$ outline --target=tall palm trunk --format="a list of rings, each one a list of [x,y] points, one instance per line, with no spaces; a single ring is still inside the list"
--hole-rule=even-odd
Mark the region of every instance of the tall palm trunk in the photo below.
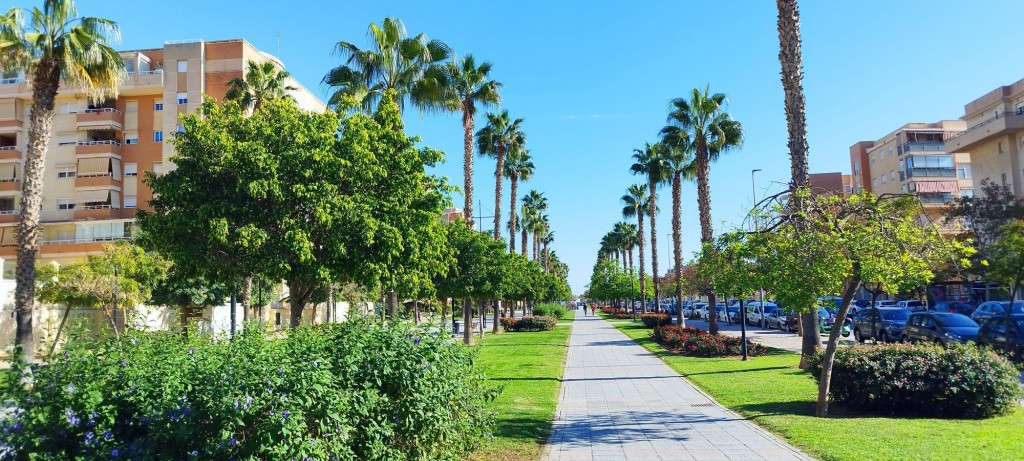
[[[543,258],[543,263],[545,272],[550,272],[550,261],[549,244],[546,240],[543,244],[543,252],[542,250]]]
[[[699,218],[701,226],[701,240],[702,244],[713,242],[714,238],[712,225],[709,183],[709,169],[708,146],[703,142],[698,142],[696,147],[696,172],[698,185],[697,189]],[[709,310],[714,310],[716,305],[715,285],[714,280],[710,280],[707,289],[707,293]],[[716,334],[719,330],[717,315],[709,315],[709,333]],[[678,289],[678,299],[682,298],[682,291]],[[677,277],[681,272],[677,266]]]
[[[527,230],[524,225],[521,231],[522,257],[527,258],[528,256],[528,234]]]
[[[790,190],[794,191],[807,187],[809,183],[808,150],[804,92],[802,86],[802,56],[799,8],[796,0],[777,0],[778,18],[777,24],[780,45],[779,58],[781,69],[781,79],[784,91],[784,96],[791,164],[791,179]],[[804,330],[801,352],[800,368],[806,368],[810,357],[814,355],[820,345],[817,311],[813,306],[805,306],[808,312],[801,314],[801,322]],[[791,204],[796,210],[803,209],[803,198],[793,193]],[[797,226],[802,226],[798,221]]]
[[[644,236],[643,215],[642,211],[637,213],[638,229],[639,264],[640,286],[640,295],[642,310],[643,313],[647,313],[646,298],[645,262],[644,247]]]
[[[659,278],[658,266],[657,247],[656,207],[656,184],[654,180],[649,180],[649,189],[648,210],[650,218],[650,222],[652,269],[652,280],[654,299],[654,307],[656,312],[660,312],[660,289],[658,284]]]
[[[463,209],[464,218],[469,226],[473,228],[473,211],[472,207],[473,193],[473,183],[472,179],[473,171],[473,146],[474,126],[473,103],[471,98],[467,98],[462,102],[463,110],[463,116],[462,121],[464,129],[464,210]]]
[[[539,261],[539,245],[538,234],[535,230],[532,235],[532,249],[533,261]]]
[[[20,346],[26,362],[33,362],[37,353],[33,329],[33,319],[35,296],[35,264],[39,246],[40,219],[42,203],[45,158],[52,133],[54,114],[54,102],[60,83],[60,65],[53,58],[43,57],[39,62],[33,77],[33,103],[31,109],[28,143],[23,172],[23,186],[20,208],[21,218],[18,227],[15,303],[16,319],[16,346]]]
[[[685,326],[685,318],[682,314],[681,310],[682,302],[682,284],[680,283],[682,271],[681,224],[681,208],[682,204],[681,197],[681,193],[682,173],[678,170],[673,173],[672,188],[672,196],[673,204],[672,221],[674,273],[676,280],[676,301],[679,312],[677,321],[679,326]]]
[[[510,192],[510,210],[509,245],[509,253],[515,253],[515,234],[517,226],[517,202],[518,174],[513,173],[510,179],[511,183]]]
[[[500,240],[501,233],[500,229],[501,219],[501,203],[502,193],[503,171],[503,167],[505,159],[505,146],[502,144],[497,146],[496,153],[495,188],[494,226],[494,231],[493,236],[496,241]]]

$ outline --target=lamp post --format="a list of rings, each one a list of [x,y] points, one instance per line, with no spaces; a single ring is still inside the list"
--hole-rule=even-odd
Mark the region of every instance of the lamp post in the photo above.
[[[765,323],[764,318],[764,291],[762,286],[759,290],[759,300],[760,322],[763,329]],[[757,203],[755,181],[755,173],[761,171],[761,169],[751,169],[752,195],[752,199],[755,207]],[[755,213],[754,220],[755,231],[759,231],[759,218]],[[744,312],[743,324],[745,324],[746,320]]]
[[[633,312],[633,320],[635,321],[637,320],[637,316],[634,295],[634,286],[633,269],[631,266],[629,273],[630,279],[630,306]]]

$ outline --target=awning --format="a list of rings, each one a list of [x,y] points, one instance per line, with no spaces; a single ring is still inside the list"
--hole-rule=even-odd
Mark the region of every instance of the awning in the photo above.
[[[79,176],[83,176],[106,175],[110,170],[110,157],[100,157],[98,158],[83,158],[78,161],[77,173]]]
[[[109,204],[112,191],[107,189],[103,189],[99,190],[92,190],[76,191],[76,204],[101,203]]]
[[[117,179],[121,179],[121,165],[120,160],[111,158],[111,170],[113,178]]]
[[[946,180],[942,181],[916,181],[916,193],[959,193],[960,190],[958,181],[954,180]]]
[[[110,203],[112,208],[116,209],[120,209],[120,196],[119,192],[111,190],[110,193]]]
[[[0,163],[0,180],[8,180],[16,178],[16,163]]]
[[[8,227],[3,227],[0,231],[0,246],[12,246],[17,244],[17,229],[13,226]]]

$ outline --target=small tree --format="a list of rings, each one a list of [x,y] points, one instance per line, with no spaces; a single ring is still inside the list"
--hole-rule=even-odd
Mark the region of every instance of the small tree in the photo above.
[[[1001,235],[999,239],[988,247],[990,258],[987,262],[989,276],[994,280],[1008,286],[1010,293],[1010,307],[1006,309],[1005,315],[1008,317],[1012,314],[1014,302],[1021,298],[1024,279],[1024,220],[1016,220],[1004,225],[1001,229]]]

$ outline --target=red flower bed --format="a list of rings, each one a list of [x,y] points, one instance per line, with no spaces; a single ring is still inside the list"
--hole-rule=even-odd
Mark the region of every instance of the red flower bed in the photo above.
[[[646,328],[654,328],[660,326],[664,326],[671,325],[671,318],[668,314],[656,313],[650,313],[646,314],[642,314],[640,318]]]
[[[599,308],[602,312],[610,316],[615,319],[633,319],[633,314],[622,308],[602,307],[604,308]]]
[[[656,327],[652,335],[653,339],[660,344],[683,355],[701,357],[720,357],[742,355],[740,338],[720,334],[712,335],[706,331],[691,327],[681,327],[674,325]],[[765,355],[768,349],[759,344],[748,341],[747,351],[749,356]]]

